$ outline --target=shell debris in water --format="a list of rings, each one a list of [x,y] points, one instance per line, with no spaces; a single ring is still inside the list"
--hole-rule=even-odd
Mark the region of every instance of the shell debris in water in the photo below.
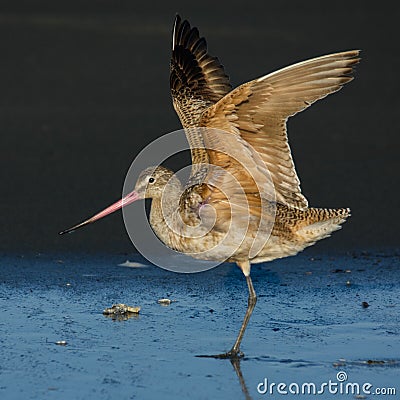
[[[119,315],[132,313],[133,314],[137,314],[139,313],[141,308],[139,307],[134,307],[123,304],[114,304],[111,308],[106,308],[103,312],[104,315]]]
[[[174,301],[167,298],[161,298],[163,299],[159,299],[158,302],[157,300],[158,304],[166,306],[171,304]]]

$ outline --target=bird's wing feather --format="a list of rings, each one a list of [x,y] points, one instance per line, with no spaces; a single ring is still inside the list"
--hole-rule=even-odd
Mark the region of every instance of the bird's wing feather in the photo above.
[[[245,143],[250,144],[259,155],[269,171],[275,188],[276,200],[283,204],[302,209],[308,207],[308,202],[301,192],[299,180],[296,173],[288,141],[286,130],[286,122],[288,118],[310,106],[314,102],[338,90],[346,83],[353,79],[351,75],[354,66],[359,60],[359,51],[348,51],[340,53],[331,54],[295,64],[270,74],[244,84],[233,90],[214,105],[205,110],[200,121],[200,125],[209,128],[216,128],[230,133],[238,137],[237,146],[244,149]],[[220,153],[207,149],[208,157],[211,163],[223,166],[230,172],[238,166],[231,162],[231,157],[224,153]],[[217,143],[218,139],[213,138],[214,148],[223,147],[223,143]],[[255,187],[248,178],[248,182],[240,181],[244,186],[250,185],[252,191]]]
[[[204,110],[214,104],[229,92],[232,88],[223,67],[217,58],[212,56],[208,53],[206,40],[200,36],[197,28],[191,27],[188,21],[183,20],[177,15],[174,23],[173,34],[172,54],[170,66],[170,83],[173,105],[184,128],[191,149],[192,163],[194,164],[191,182],[199,181],[204,175],[195,165],[201,163],[208,164],[208,158],[201,135],[190,127],[196,126]]]
[[[188,21],[184,20],[183,22],[177,14],[173,29],[173,37],[172,54],[170,68],[170,84],[174,107],[184,127],[194,125],[197,121],[204,110],[219,100],[231,90],[229,79],[218,59],[208,54],[206,40],[199,36],[199,32],[197,28],[191,27]]]
[[[184,206],[182,202],[182,207],[189,220],[206,218],[210,219],[215,214],[215,222],[213,229],[218,231],[227,232],[232,224],[238,228],[246,230],[251,221],[255,233],[260,224],[265,221],[266,211],[264,206],[275,202],[274,189],[270,175],[263,161],[254,148],[238,135],[233,135],[229,132],[211,128],[198,128],[202,134],[209,159],[209,163],[206,174],[201,184],[190,186],[181,198],[191,200]],[[213,208],[203,208],[204,204]],[[274,217],[273,213],[267,215]]]

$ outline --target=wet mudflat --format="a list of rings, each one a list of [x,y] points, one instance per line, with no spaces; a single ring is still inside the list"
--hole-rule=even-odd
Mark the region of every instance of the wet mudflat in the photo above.
[[[400,367],[400,256],[394,252],[331,256],[308,252],[293,258],[255,266],[252,273],[255,288],[258,294],[258,302],[243,343],[244,359],[232,366],[231,361],[195,357],[204,354],[216,354],[229,349],[235,338],[245,311],[247,296],[246,284],[238,268],[229,264],[198,274],[176,274],[150,265],[141,257],[133,255],[97,256],[69,254],[45,255],[2,255],[0,271],[0,399],[175,399],[179,398],[204,399],[292,398],[276,392],[261,394],[256,389],[261,382],[292,383],[314,382],[318,388],[324,382],[339,383],[337,373],[344,372],[348,375],[345,382],[372,383],[371,394],[377,388],[396,388],[398,394],[380,398],[397,398],[400,393],[399,379]],[[139,314],[125,320],[116,320],[102,314],[104,309],[117,303],[141,307]],[[326,388],[319,398],[355,398],[354,394],[330,394]],[[161,298],[173,300],[169,305],[159,304]],[[305,395],[291,395],[295,398],[310,398]],[[128,259],[134,263],[120,266]],[[372,394],[362,398],[378,398]]]

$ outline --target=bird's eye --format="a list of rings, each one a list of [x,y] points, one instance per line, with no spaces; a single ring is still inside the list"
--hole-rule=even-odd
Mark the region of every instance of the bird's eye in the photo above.
[[[150,177],[148,181],[150,183],[154,183],[155,181],[156,180],[152,177]]]

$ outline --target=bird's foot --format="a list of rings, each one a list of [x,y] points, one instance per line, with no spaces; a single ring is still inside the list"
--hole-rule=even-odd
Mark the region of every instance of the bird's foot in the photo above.
[[[231,350],[225,353],[214,355],[199,355],[195,357],[209,358],[224,359],[236,360],[240,359],[244,357],[244,353],[239,350],[237,350],[231,349]]]

